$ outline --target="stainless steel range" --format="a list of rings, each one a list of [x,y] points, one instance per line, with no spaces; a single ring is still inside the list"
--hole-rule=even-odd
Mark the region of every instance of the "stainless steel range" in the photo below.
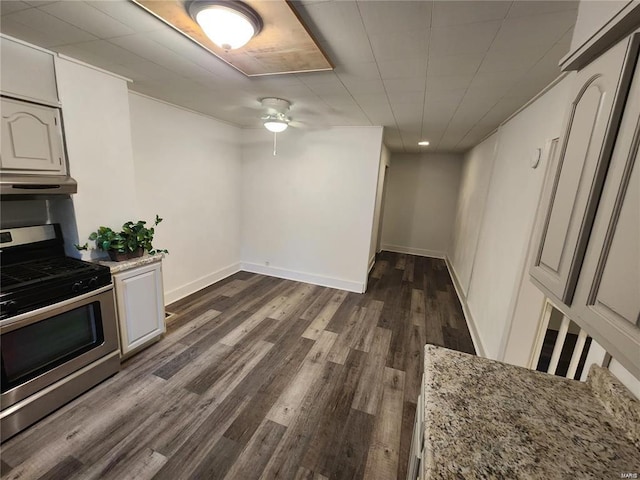
[[[1,361],[0,436],[2,442],[117,372],[120,366],[116,317],[110,271],[105,267],[64,256],[63,241],[59,225],[52,224],[0,230],[0,353]]]

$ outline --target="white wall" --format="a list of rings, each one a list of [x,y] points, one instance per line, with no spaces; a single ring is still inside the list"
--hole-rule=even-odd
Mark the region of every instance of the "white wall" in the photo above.
[[[474,257],[462,253],[462,247],[466,252],[473,250],[472,246],[459,241],[451,254],[456,272],[471,272],[466,298],[467,307],[475,327],[481,347],[489,358],[501,358],[510,321],[510,309],[526,264],[526,255],[546,166],[543,161],[535,171],[529,166],[530,157],[536,148],[543,148],[547,140],[560,136],[567,100],[569,79],[565,79],[558,84],[501,127],[497,135],[497,147],[494,160],[490,156],[492,149],[482,144],[468,154],[466,161],[485,165],[488,170],[494,161],[488,193]],[[465,234],[461,221],[454,236],[459,239]],[[465,179],[467,183],[486,184],[486,179]],[[458,211],[458,216],[463,218],[473,216],[469,211]],[[487,171],[482,168],[476,168],[477,176]],[[530,305],[539,312],[540,305]],[[536,288],[528,282],[525,288]],[[461,205],[469,204],[465,199]]]
[[[166,304],[194,292],[237,271],[240,259],[240,218],[241,130],[237,127],[132,92],[129,97],[135,171],[135,187],[139,204],[138,217],[151,222],[158,213],[164,220],[157,228],[153,246],[170,250],[163,263],[165,298]]]
[[[263,128],[245,130],[242,157],[242,244],[241,256],[244,269],[360,292],[366,288],[369,249],[373,223],[377,176],[382,142],[382,127],[334,127],[315,131],[291,128],[278,136],[278,155],[272,156],[272,135]]]
[[[467,294],[482,221],[493,167],[498,138],[498,134],[494,133],[466,154],[463,163],[453,234],[449,257],[463,293]]]
[[[445,257],[450,246],[456,210],[462,163],[462,156],[454,154],[392,154],[391,165],[388,171],[387,191],[385,197],[382,244],[385,250],[429,256]]]
[[[378,174],[375,203],[374,218],[371,236],[371,241],[369,253],[369,268],[371,268],[375,260],[375,255],[379,249],[378,242],[381,224],[382,205],[385,182],[385,178],[387,169],[390,165],[390,151],[383,143],[381,153]]]
[[[59,95],[63,108],[63,121],[71,175],[78,183],[78,193],[69,198],[51,202],[51,221],[61,221],[68,255],[80,256],[72,246],[74,242],[85,244],[90,233],[100,225],[119,226],[138,215],[131,138],[127,82],[120,78],[78,63],[56,57],[56,76]],[[82,257],[96,257],[96,252],[83,252]]]

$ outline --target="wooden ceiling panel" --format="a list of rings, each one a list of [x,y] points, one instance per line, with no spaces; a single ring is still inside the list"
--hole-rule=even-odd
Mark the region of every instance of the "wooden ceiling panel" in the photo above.
[[[246,4],[253,8],[260,16],[264,24],[262,30],[243,47],[228,52],[213,43],[204,33],[197,23],[190,17],[185,6],[187,2],[183,0],[131,0],[137,4],[247,76],[256,76],[332,70],[333,66],[325,54],[292,8],[286,0],[244,0]]]

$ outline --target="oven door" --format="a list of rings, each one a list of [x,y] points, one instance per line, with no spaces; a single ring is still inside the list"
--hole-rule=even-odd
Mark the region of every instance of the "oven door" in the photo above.
[[[112,284],[99,289],[65,301],[0,321],[1,391],[1,409],[3,410],[118,349],[118,337]]]

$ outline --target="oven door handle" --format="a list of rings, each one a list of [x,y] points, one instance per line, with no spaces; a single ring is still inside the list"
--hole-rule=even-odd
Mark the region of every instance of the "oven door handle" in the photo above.
[[[109,291],[113,289],[113,283],[78,296],[73,297],[63,301],[34,310],[29,311],[0,321],[0,326],[2,329],[21,322],[25,325],[32,323],[32,321],[45,315],[49,312],[62,310],[69,306],[76,305],[85,301],[86,300]],[[33,320],[31,321],[24,322],[27,320]]]

